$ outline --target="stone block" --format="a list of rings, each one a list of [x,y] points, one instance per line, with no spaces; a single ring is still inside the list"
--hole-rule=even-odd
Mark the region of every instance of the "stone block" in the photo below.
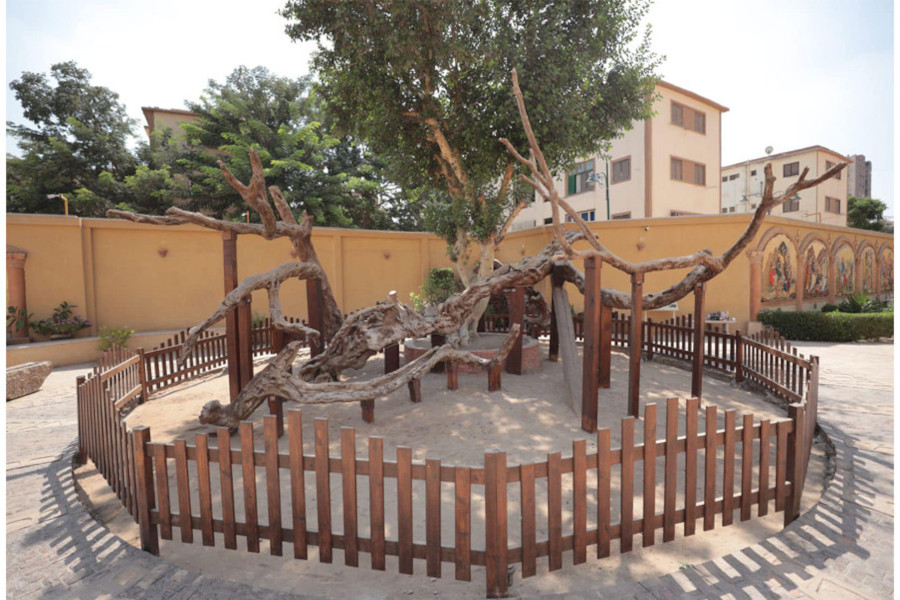
[[[7,368],[7,401],[21,397],[38,391],[47,377],[52,372],[52,364],[48,361],[31,362]]]

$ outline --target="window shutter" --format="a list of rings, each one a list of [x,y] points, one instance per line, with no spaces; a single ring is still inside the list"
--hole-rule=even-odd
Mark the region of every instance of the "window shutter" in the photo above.
[[[576,193],[576,174],[571,174],[568,178],[568,194],[570,195]]]

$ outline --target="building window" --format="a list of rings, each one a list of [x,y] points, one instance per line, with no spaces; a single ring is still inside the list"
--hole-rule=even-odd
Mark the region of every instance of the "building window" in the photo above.
[[[722,178],[722,182],[726,182],[728,181],[728,177],[727,176],[723,176]]]
[[[733,213],[735,212],[735,208],[733,205],[731,208],[730,206],[728,211],[729,213]]]
[[[630,180],[631,178],[631,169],[630,156],[612,162],[612,184]]]
[[[589,211],[581,212],[579,216],[580,216],[583,221],[590,222],[595,221],[595,213],[594,209]]]
[[[757,172],[756,170],[752,170],[750,173],[750,176],[756,176]]]
[[[841,214],[841,200],[837,198],[827,197],[825,199],[825,211],[837,214]]]
[[[612,214],[611,217],[612,220],[621,220],[630,219],[631,217],[631,213],[629,210],[628,212],[616,213]]]
[[[676,158],[672,157],[670,165],[670,176],[672,180],[701,185],[705,185],[705,165],[684,159]]]
[[[795,212],[799,211],[800,198],[798,196],[794,196],[786,201],[783,205],[783,212],[786,213],[791,212]]]
[[[728,177],[729,181],[731,181],[735,180],[739,178],[739,174],[733,174]]]
[[[567,195],[573,195],[593,190],[594,186],[593,182],[588,181],[589,176],[594,172],[594,161],[590,160],[576,165],[568,174],[567,181]]]
[[[544,219],[544,223],[545,225],[552,224],[553,220],[552,217],[548,217]]]
[[[672,100],[671,107],[672,115],[671,124],[702,134],[706,134],[706,124],[705,113],[686,106]]]
[[[721,211],[722,213],[726,213],[728,212],[728,208],[722,208]],[[732,211],[733,213],[733,210]]]
[[[834,167],[836,163],[834,163],[830,161],[826,161],[826,171]],[[838,171],[836,175],[835,174],[835,179],[839,180],[841,179],[842,171]]]
[[[791,163],[783,164],[783,177],[790,177],[799,175],[799,162],[795,162]]]

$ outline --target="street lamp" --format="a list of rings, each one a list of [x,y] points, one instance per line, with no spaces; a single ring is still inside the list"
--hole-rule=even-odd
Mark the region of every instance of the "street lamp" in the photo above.
[[[50,194],[46,196],[48,199],[52,199],[61,198],[64,202],[64,214],[68,217],[68,201],[66,197],[62,194]]]
[[[588,176],[587,180],[591,182],[598,182],[603,184],[605,188],[606,204],[606,220],[610,221],[610,208],[609,185],[609,162],[605,160],[605,167],[606,171],[605,174],[592,173]]]

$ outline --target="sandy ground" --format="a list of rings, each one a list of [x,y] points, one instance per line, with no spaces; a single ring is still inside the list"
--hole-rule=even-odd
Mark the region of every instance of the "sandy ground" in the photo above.
[[[376,403],[375,423],[363,423],[358,405],[303,406],[305,453],[311,456],[314,418],[328,418],[331,456],[340,456],[340,428],[351,427],[357,431],[357,457],[366,459],[368,436],[383,437],[385,461],[394,461],[397,445],[412,448],[414,462],[439,457],[445,465],[481,465],[485,451],[498,448],[507,452],[509,465],[546,460],[547,453],[560,452],[571,457],[572,440],[586,439],[588,454],[596,450],[595,437],[580,430],[580,417],[569,407],[560,363],[544,362],[538,372],[523,376],[503,375],[503,392],[487,393],[487,375],[460,375],[458,391],[447,391],[445,375],[431,374],[422,381],[422,403],[412,404],[405,387]],[[280,590],[344,598],[393,598],[398,596],[464,598],[483,597],[484,568],[474,567],[472,583],[454,581],[453,565],[445,562],[441,579],[426,578],[424,561],[415,560],[415,576],[399,575],[396,557],[388,557],[386,572],[368,570],[369,557],[361,552],[359,569],[343,566],[343,551],[334,550],[334,564],[319,564],[315,546],[310,548],[309,561],[293,560],[291,544],[285,543],[284,558],[269,556],[267,543],[262,541],[261,554],[247,554],[243,538],[238,539],[238,552],[225,550],[217,533],[215,548],[201,546],[198,531],[193,545],[182,544],[176,528],[173,541],[161,541],[162,558],[213,576]],[[782,526],[782,512],[757,519],[755,506],[752,520],[688,537],[682,537],[682,525],[677,526],[676,540],[662,545],[661,530],[657,530],[656,545],[643,549],[640,533],[634,537],[635,551],[621,555],[614,541],[611,558],[596,559],[596,547],[589,547],[587,564],[573,566],[571,552],[564,553],[564,568],[549,574],[546,558],[538,560],[538,576],[523,580],[517,571],[510,594],[521,596],[587,590],[627,579],[641,580],[730,553],[776,533]],[[128,426],[149,425],[154,442],[185,438],[192,444],[196,434],[214,431],[195,420],[203,404],[212,398],[227,399],[228,379],[220,372],[161,393],[129,415]],[[724,409],[736,409],[738,426],[744,413],[752,413],[756,419],[784,419],[783,411],[759,394],[737,388],[717,377],[706,377],[702,406],[719,405],[718,427],[724,427]],[[653,401],[659,405],[657,436],[662,439],[665,433],[665,399],[689,397],[691,371],[654,361],[642,363],[642,404]],[[125,539],[135,540],[138,533],[90,464],[79,469],[78,476],[100,518]],[[620,447],[620,422],[625,413],[627,367],[625,354],[613,353],[612,388],[600,392],[598,424],[611,429],[612,447]],[[808,507],[821,496],[824,473],[823,453],[815,448],[803,502]],[[454,544],[453,485],[442,484],[442,542],[446,547]],[[473,486],[472,544],[477,549],[484,546],[481,486]],[[536,495],[538,540],[547,538],[546,480],[538,480]],[[368,480],[362,475],[358,480],[359,530],[362,537],[368,533]],[[391,502],[393,480],[386,480],[386,531],[388,539],[396,539],[396,505]],[[316,529],[314,477],[307,472],[307,519],[310,530]],[[571,532],[571,477],[564,476],[563,533]],[[588,473],[588,528],[596,527],[595,473]],[[382,373],[383,360],[379,354],[351,378],[366,379]],[[260,523],[267,523],[264,471],[257,469]],[[341,494],[332,492],[332,521],[335,534],[342,531]],[[520,516],[510,501],[509,544],[518,545]],[[642,470],[635,470],[634,516],[642,515]],[[263,405],[254,416],[257,449],[263,450],[261,419],[268,410]],[[414,542],[425,543],[424,514],[415,513]],[[282,517],[285,527],[290,527],[290,490],[282,489]],[[424,482],[415,481],[414,506],[424,506]],[[617,473],[613,478],[613,523],[619,513]],[[635,425],[635,441],[641,441],[644,425],[642,418]],[[174,469],[170,465],[172,504],[176,508]],[[244,515],[241,494],[236,493],[237,515]],[[235,490],[241,490],[240,468],[234,471]],[[657,461],[657,482],[663,481],[663,461]],[[213,470],[214,505],[218,491],[218,474]],[[658,484],[657,513],[662,507],[662,487]],[[332,490],[340,490],[340,476],[333,475]],[[287,434],[280,441],[280,450],[287,453]],[[740,460],[738,456],[736,481],[740,486]],[[685,433],[682,414],[678,431]],[[518,496],[510,487],[510,500]],[[236,435],[232,447],[240,447]],[[706,427],[701,416],[700,432]]]

